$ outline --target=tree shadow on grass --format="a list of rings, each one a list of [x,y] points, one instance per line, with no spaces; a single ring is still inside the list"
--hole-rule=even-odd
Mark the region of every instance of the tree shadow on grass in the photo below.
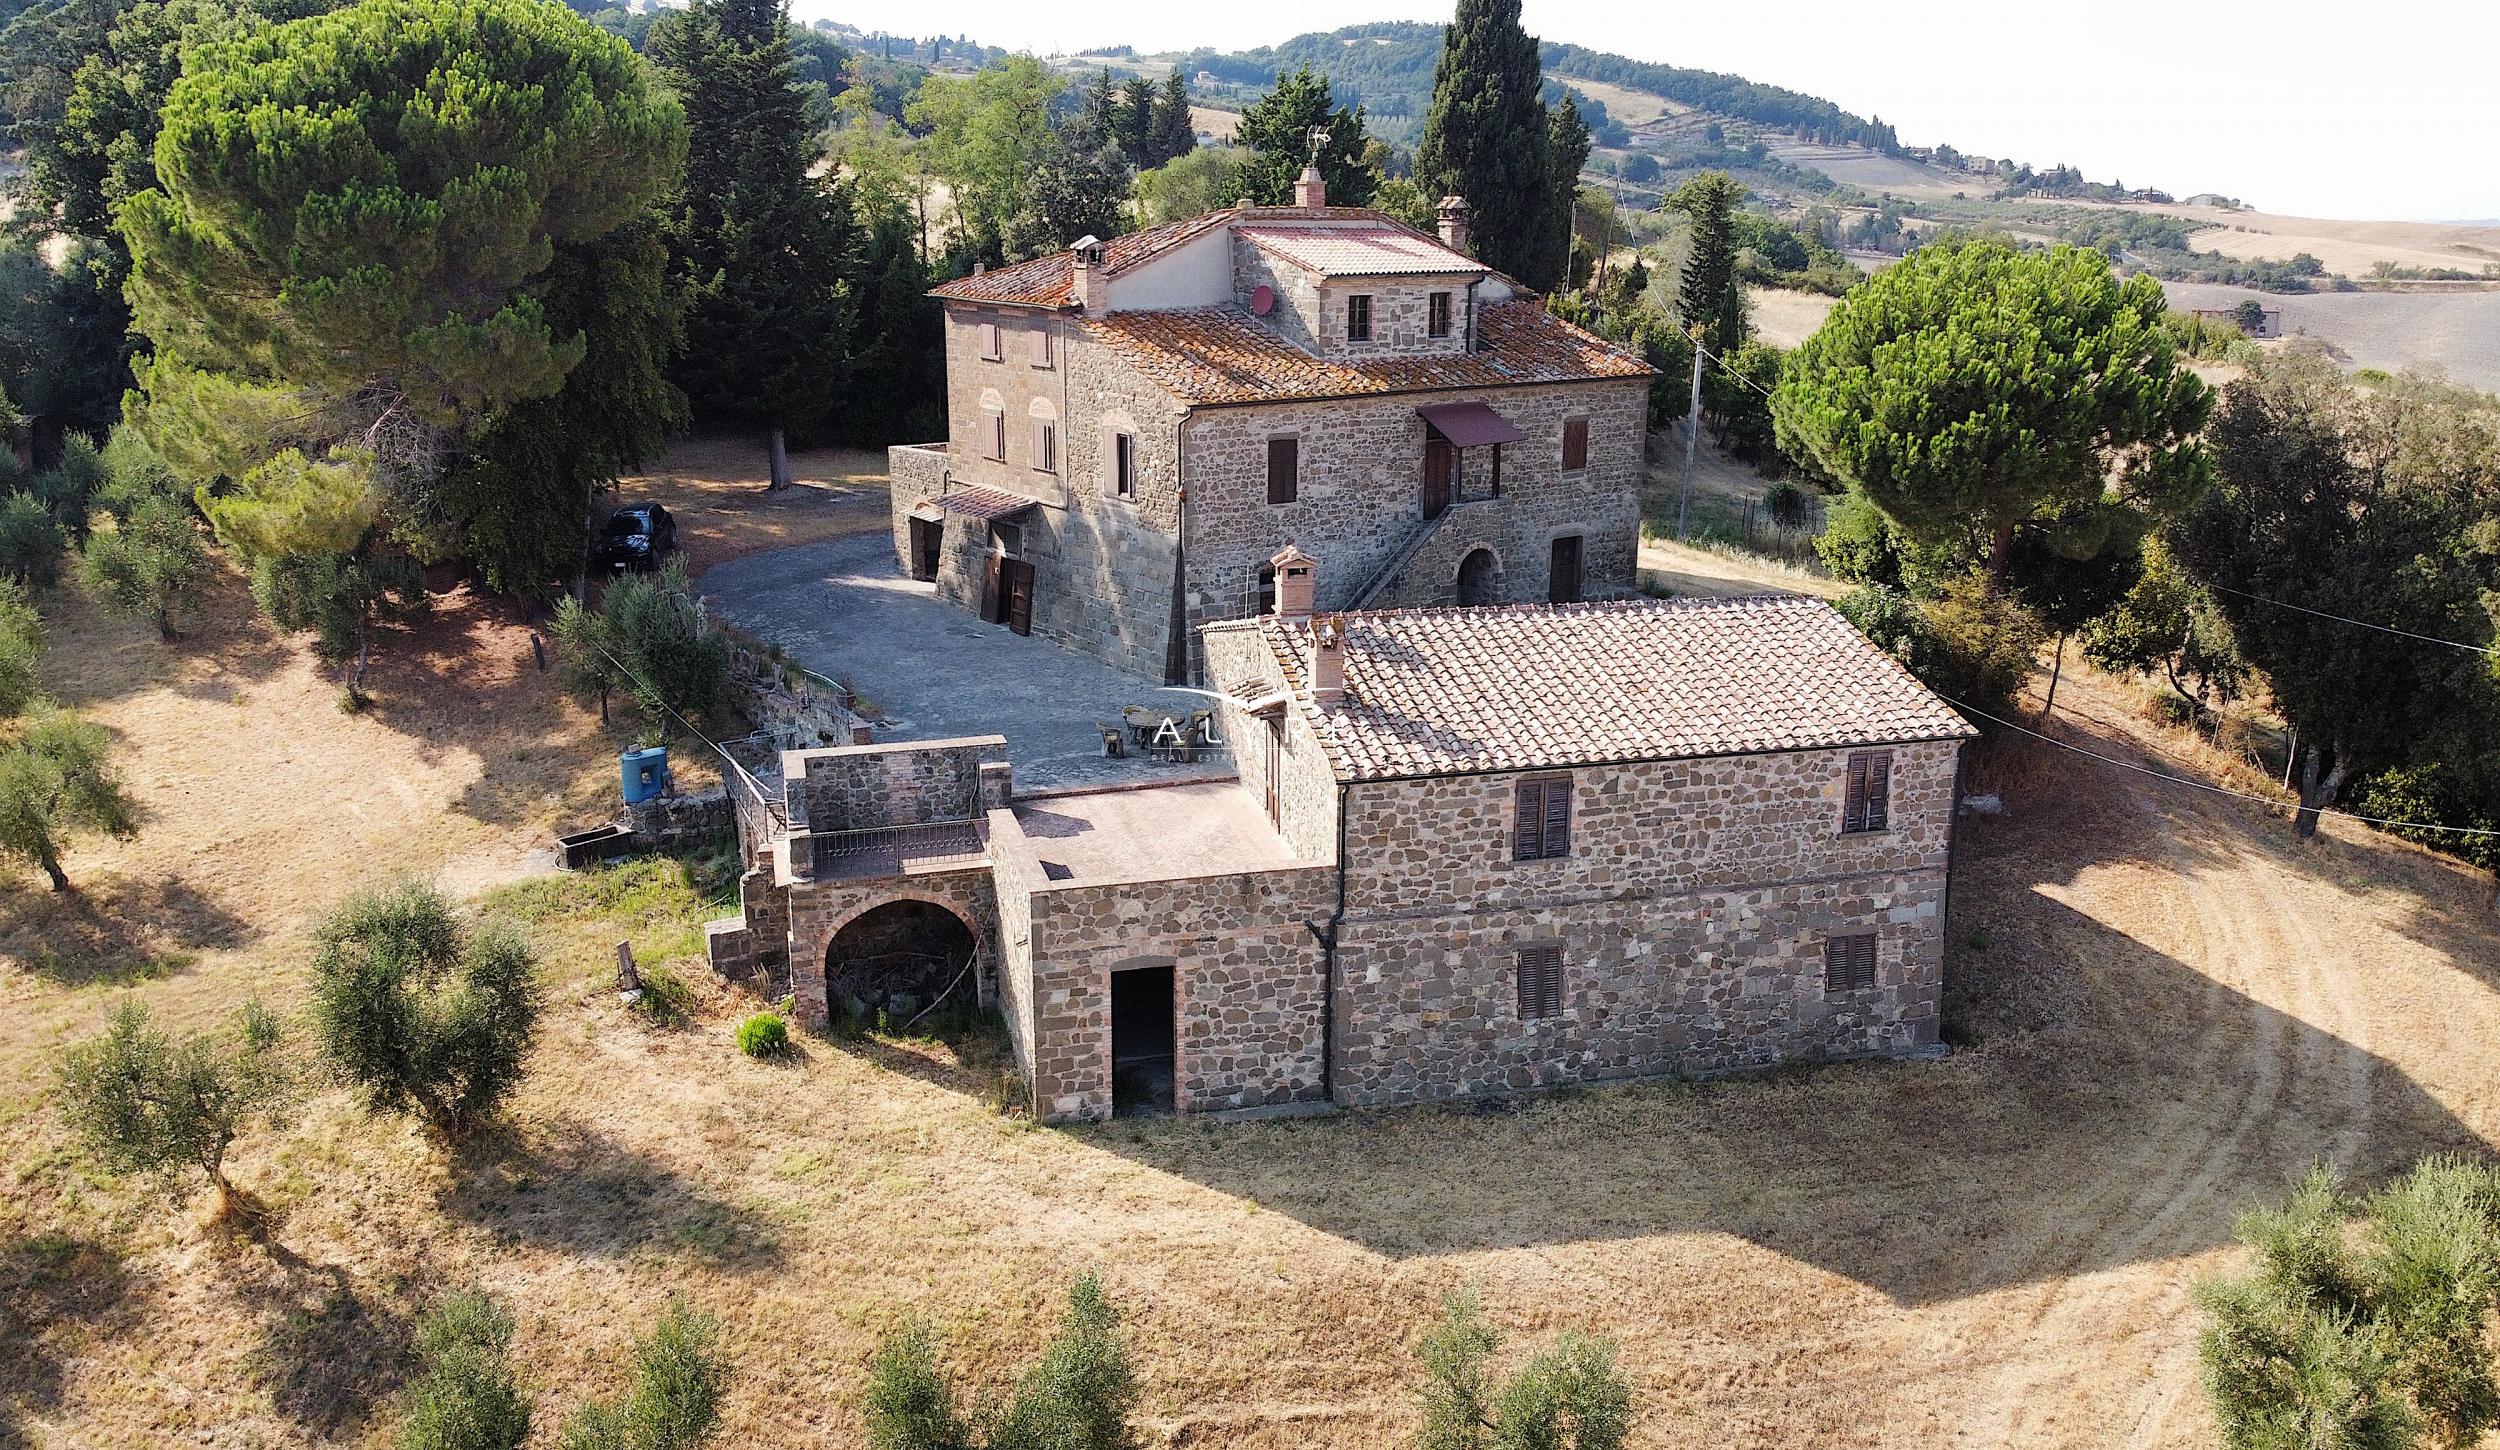
[[[193,952],[241,946],[255,935],[249,923],[181,880],[169,877],[101,874],[63,895],[35,889],[0,891],[0,953],[48,981],[62,986],[123,985],[164,977],[189,966]]]
[[[530,1243],[601,1260],[686,1254],[726,1267],[767,1266],[782,1254],[774,1223],[753,1209],[727,1201],[658,1159],[593,1130],[558,1121],[473,1149],[437,1202],[444,1212],[507,1243]]]
[[[131,1277],[118,1255],[92,1241],[57,1233],[0,1244],[0,1450],[21,1450],[38,1442],[31,1422],[59,1408],[64,1394],[67,1362],[77,1354],[79,1336],[108,1333],[126,1324]]]
[[[251,1360],[252,1374],[276,1408],[316,1440],[351,1438],[362,1430],[373,1410],[400,1384],[414,1327],[410,1315],[370,1284],[361,1284],[345,1265],[313,1263],[256,1227],[230,1246],[237,1288],[256,1320],[261,1340]]]

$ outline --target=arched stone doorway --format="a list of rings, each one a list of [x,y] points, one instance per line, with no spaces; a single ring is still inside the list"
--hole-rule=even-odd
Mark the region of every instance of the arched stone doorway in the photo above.
[[[837,931],[826,949],[825,967],[827,1006],[831,1014],[875,1027],[882,1019],[891,1029],[901,1028],[943,998],[949,1002],[968,1005],[978,1000],[978,940],[972,928],[949,907],[918,899],[898,899],[863,911]]]
[[[1489,548],[1479,547],[1468,552],[1460,561],[1456,582],[1457,603],[1463,606],[1495,605],[1504,601],[1500,561]]]

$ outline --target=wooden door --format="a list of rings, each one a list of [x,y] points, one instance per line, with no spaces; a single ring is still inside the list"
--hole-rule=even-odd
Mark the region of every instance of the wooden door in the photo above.
[[[984,591],[982,597],[981,616],[986,623],[1002,623],[1006,617],[1005,609],[1006,601],[1002,578],[1002,566],[1007,562],[1003,556],[994,552],[985,556]]]
[[[942,524],[937,520],[914,517],[909,520],[909,536],[912,578],[924,582],[935,581],[938,569],[938,556]]]
[[[1264,747],[1265,781],[1265,806],[1272,826],[1281,829],[1280,790],[1281,741],[1282,727],[1280,718],[1270,717],[1266,720]]]
[[[1571,603],[1580,601],[1582,591],[1581,568],[1581,539],[1578,535],[1554,539],[1551,550],[1549,585],[1549,603]]]
[[[1450,505],[1454,493],[1458,453],[1448,440],[1436,434],[1429,434],[1426,442],[1422,502],[1423,516],[1428,519],[1438,517]]]
[[[1029,561],[1011,558],[1002,560],[1001,579],[1006,596],[1003,622],[1015,633],[1026,636],[1030,634],[1034,586],[1034,567]]]

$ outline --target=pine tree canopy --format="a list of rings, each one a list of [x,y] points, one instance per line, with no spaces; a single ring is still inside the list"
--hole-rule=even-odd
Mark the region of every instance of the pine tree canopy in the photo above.
[[[557,246],[591,241],[640,211],[678,168],[684,142],[682,115],[624,44],[559,8],[517,0],[367,0],[343,10],[203,44],[169,94],[154,157],[161,187],[133,196],[120,217],[133,257],[129,291],[140,331],[193,366],[238,371],[337,399],[387,389],[436,426],[557,389],[584,349],[580,338],[557,335],[528,284],[548,267]]]
[[[1274,89],[1242,113],[1234,139],[1249,152],[1237,178],[1238,194],[1261,206],[1290,204],[1296,179],[1312,158],[1311,131],[1323,128],[1329,137],[1316,159],[1331,206],[1362,206],[1370,203],[1377,177],[1363,161],[1367,140],[1362,109],[1336,106],[1327,79],[1305,66],[1292,75],[1279,72]]]

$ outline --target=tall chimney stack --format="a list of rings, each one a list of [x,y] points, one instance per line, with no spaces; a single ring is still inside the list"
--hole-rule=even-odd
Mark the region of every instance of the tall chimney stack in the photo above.
[[[1273,581],[1274,612],[1279,618],[1296,619],[1309,618],[1314,607],[1316,561],[1290,543],[1269,561]]]
[[[1071,301],[1087,314],[1099,316],[1106,309],[1108,299],[1104,247],[1099,239],[1089,234],[1072,246]]]
[[[1345,695],[1344,674],[1344,626],[1342,616],[1333,614],[1315,617],[1312,623],[1313,655],[1311,699],[1314,706],[1324,710],[1342,704]]]
[[[1315,212],[1324,211],[1327,206],[1324,181],[1314,161],[1306,165],[1295,184],[1295,204],[1302,209]]]
[[[1439,236],[1444,245],[1458,252],[1470,255],[1469,205],[1463,197],[1453,194],[1442,198],[1436,208]]]

